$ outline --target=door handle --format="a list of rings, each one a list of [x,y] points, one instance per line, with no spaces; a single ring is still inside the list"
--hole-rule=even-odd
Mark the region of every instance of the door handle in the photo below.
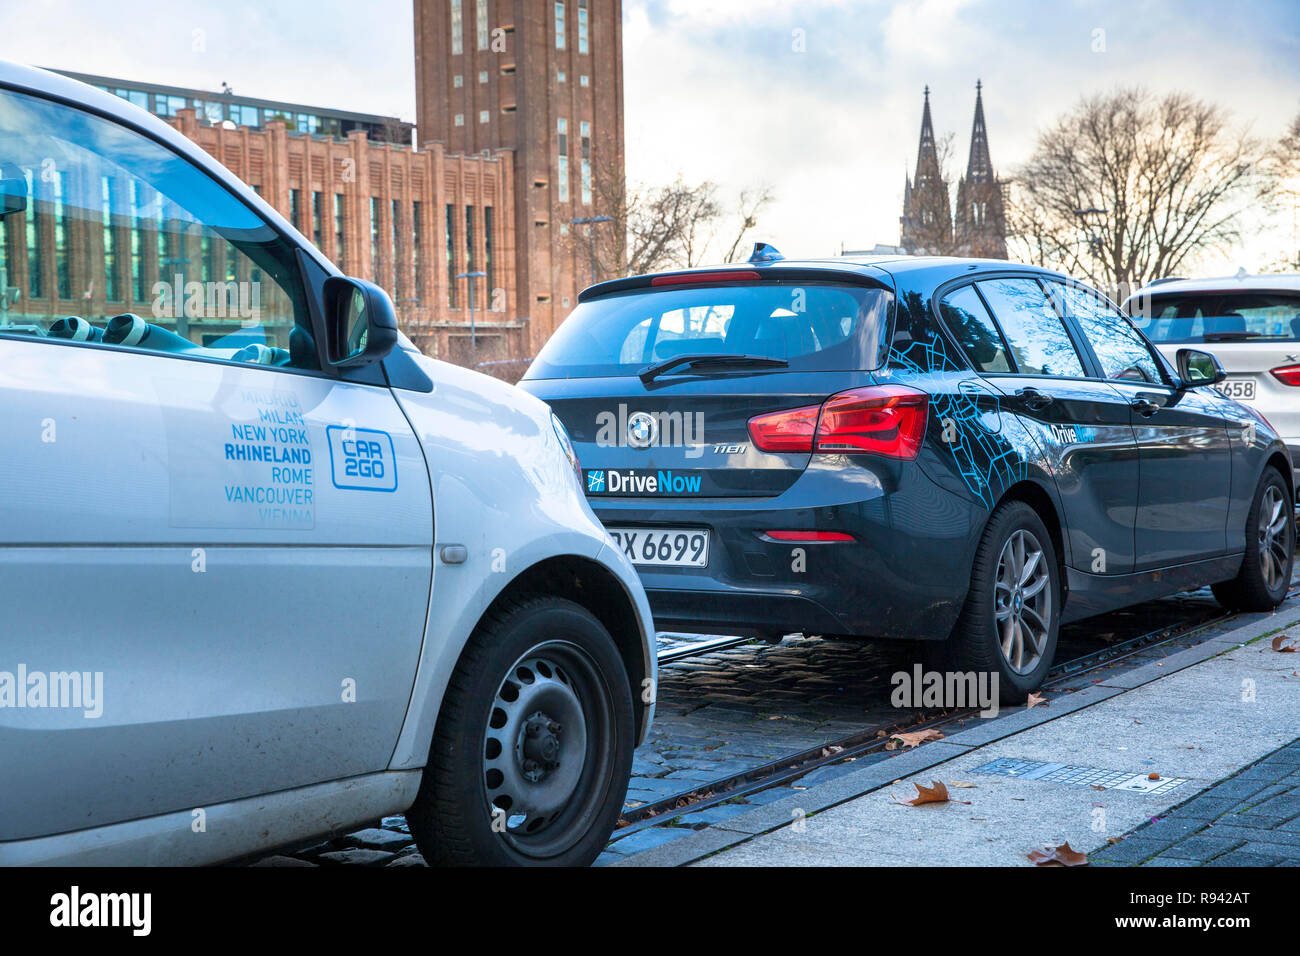
[[[1145,418],[1150,418],[1158,411],[1161,406],[1154,402],[1143,398],[1140,398],[1130,401],[1130,407]]]
[[[1027,408],[1032,411],[1037,411],[1045,408],[1056,400],[1049,394],[1041,392],[1031,387],[1025,387],[1016,392],[1017,397],[1021,398]]]

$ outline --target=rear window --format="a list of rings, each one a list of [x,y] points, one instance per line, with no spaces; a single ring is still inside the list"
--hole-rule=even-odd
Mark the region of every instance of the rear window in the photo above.
[[[685,355],[740,354],[785,360],[791,370],[869,370],[879,367],[892,294],[886,290],[843,285],[768,281],[738,285],[698,285],[623,292],[580,303],[546,344],[524,378],[533,379],[632,375],[644,367]]]
[[[1300,295],[1289,293],[1255,292],[1231,293],[1206,292],[1144,296],[1132,301],[1129,307],[1136,323],[1152,341],[1164,343],[1189,343],[1262,340],[1284,341],[1300,341]]]

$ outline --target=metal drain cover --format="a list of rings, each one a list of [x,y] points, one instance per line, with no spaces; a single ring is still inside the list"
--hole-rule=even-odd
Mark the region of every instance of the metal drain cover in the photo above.
[[[1166,793],[1187,782],[1187,778],[1169,778],[1149,779],[1149,774],[1135,774],[1130,771],[1118,771],[1094,767],[1002,757],[974,769],[973,773],[995,775],[1079,786],[1087,786],[1148,794],[1161,794]]]

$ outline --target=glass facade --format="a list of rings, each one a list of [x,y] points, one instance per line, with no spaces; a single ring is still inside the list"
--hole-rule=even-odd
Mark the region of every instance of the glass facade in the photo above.
[[[494,233],[493,208],[489,206],[484,208],[483,212],[484,224],[484,270],[486,274],[485,284],[487,300],[484,304],[484,308],[491,308],[495,295],[495,265],[493,251],[493,237]]]
[[[457,275],[455,251],[456,247],[456,227],[455,206],[447,203],[445,211],[446,251],[447,285],[448,289],[447,298],[447,305],[451,308],[457,308]]]
[[[489,48],[488,5],[488,0],[476,0],[476,27],[477,49],[481,51]]]
[[[558,155],[557,174],[557,194],[559,202],[569,202],[569,178],[568,133],[567,119],[560,117],[557,121]]]
[[[581,121],[580,126],[581,170],[581,200],[584,205],[590,205],[592,200],[591,147],[591,126],[589,122]]]

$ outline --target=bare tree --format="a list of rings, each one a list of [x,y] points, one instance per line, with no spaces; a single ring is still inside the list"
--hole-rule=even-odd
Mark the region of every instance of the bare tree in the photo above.
[[[1264,267],[1262,271],[1271,272],[1291,272],[1300,271],[1300,114],[1296,114],[1286,131],[1270,150],[1266,160],[1268,181],[1273,190],[1277,210],[1290,214],[1292,237],[1291,247],[1278,255],[1275,261]]]
[[[737,227],[733,233],[734,237],[723,259],[727,263],[736,262],[739,254],[743,251],[742,245],[747,237],[757,226],[761,212],[774,201],[774,193],[771,187],[765,183],[742,190],[739,195],[736,209]]]
[[[621,276],[703,264],[713,257],[712,250],[722,247],[718,236],[724,228],[732,239],[726,260],[733,258],[746,234],[756,226],[760,213],[772,200],[771,190],[764,186],[743,190],[733,213],[718,198],[718,187],[708,180],[693,185],[680,176],[666,185],[626,184],[621,170],[610,164],[592,169],[593,216],[609,216],[611,223],[580,224],[569,233],[569,244],[577,261],[586,264],[595,281]]]
[[[1270,190],[1260,162],[1266,156],[1260,143],[1242,131],[1232,130],[1226,111],[1180,91],[1157,97],[1137,87],[1089,97],[1039,136],[1032,158],[1014,174],[1008,198],[1008,235],[1017,252],[1031,261],[1085,277],[1117,294],[1153,278],[1172,274],[1186,263],[1211,250],[1225,247],[1239,240],[1243,215],[1253,202]]]

